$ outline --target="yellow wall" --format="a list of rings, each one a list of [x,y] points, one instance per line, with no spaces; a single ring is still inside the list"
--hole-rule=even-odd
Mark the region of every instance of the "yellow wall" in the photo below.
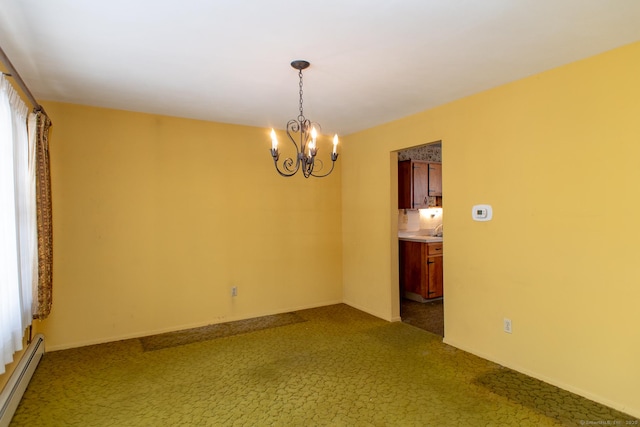
[[[640,336],[636,307],[640,297],[636,211],[640,150],[640,44],[635,44],[506,85],[345,138],[337,172],[325,179],[281,178],[271,169],[268,130],[49,102],[44,104],[54,123],[51,142],[54,216],[54,305],[51,317],[35,327],[47,336],[47,349],[64,348],[334,303],[342,301],[388,320],[398,320],[396,150],[442,139],[445,237],[445,328],[446,342],[640,417]],[[493,222],[475,223],[469,218],[472,204],[489,203],[495,208]],[[513,335],[501,331],[504,316],[513,320]],[[230,286],[239,286],[237,298],[230,297]]]
[[[390,320],[398,317],[397,289],[396,204],[393,151],[442,139],[444,211],[445,342],[640,417],[640,322],[637,311],[640,298],[640,197],[640,43],[636,43],[512,83],[348,137],[343,150],[343,274],[345,302]],[[481,203],[493,204],[494,220],[484,223],[471,221],[471,206]],[[502,332],[505,316],[513,321],[513,334]]]
[[[47,350],[59,349],[341,302],[342,298],[340,165],[328,178],[306,180],[301,176],[284,179],[275,172],[269,151],[270,145],[268,129],[247,127],[49,102],[43,104],[52,119],[51,156],[54,232],[54,302],[51,317],[35,326],[47,336]],[[238,297],[231,298],[230,286],[238,286]]]

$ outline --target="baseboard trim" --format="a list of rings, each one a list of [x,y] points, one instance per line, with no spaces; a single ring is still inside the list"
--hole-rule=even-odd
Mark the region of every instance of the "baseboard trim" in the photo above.
[[[41,334],[37,334],[27,348],[0,394],[0,427],[4,427],[8,426],[18,406],[36,368],[44,354],[44,336]]]

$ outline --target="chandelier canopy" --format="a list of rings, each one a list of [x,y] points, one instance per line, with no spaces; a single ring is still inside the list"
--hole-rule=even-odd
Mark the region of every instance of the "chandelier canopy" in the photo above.
[[[295,147],[296,151],[296,158],[287,157],[279,166],[280,152],[278,146],[278,142],[274,128],[271,131],[271,138],[272,144],[271,153],[277,173],[285,177],[289,177],[295,175],[300,169],[306,179],[311,176],[316,177],[324,177],[328,175],[333,171],[338,155],[337,151],[338,137],[336,133],[333,139],[333,150],[330,157],[331,161],[331,168],[323,173],[322,172],[324,165],[322,160],[315,158],[318,152],[318,148],[316,144],[318,133],[317,129],[321,129],[319,124],[306,119],[303,113],[303,70],[309,67],[310,63],[304,60],[296,60],[290,63],[294,69],[298,70],[299,78],[299,116],[295,119],[289,120],[286,126],[286,132],[289,139]]]

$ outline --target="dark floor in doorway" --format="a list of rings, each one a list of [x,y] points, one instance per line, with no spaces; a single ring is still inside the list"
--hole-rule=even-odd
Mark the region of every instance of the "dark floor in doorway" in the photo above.
[[[428,331],[444,337],[444,326],[443,299],[422,303],[406,299],[401,299],[401,317],[403,322]]]

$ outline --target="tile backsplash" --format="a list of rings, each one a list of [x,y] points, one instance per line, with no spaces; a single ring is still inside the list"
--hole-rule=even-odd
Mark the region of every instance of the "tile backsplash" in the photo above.
[[[398,217],[398,231],[426,231],[426,234],[433,234],[433,230],[439,225],[442,224],[443,212],[443,208],[428,208],[430,209],[410,210],[406,210],[400,209]]]

